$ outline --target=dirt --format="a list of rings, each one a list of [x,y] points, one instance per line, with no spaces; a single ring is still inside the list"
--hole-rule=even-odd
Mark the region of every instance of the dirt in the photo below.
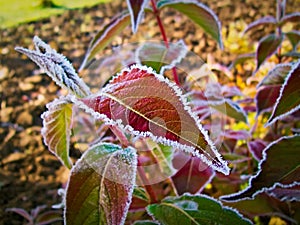
[[[40,133],[42,122],[40,116],[46,109],[45,105],[60,94],[60,89],[27,58],[14,51],[14,46],[22,46],[32,48],[32,36],[37,35],[71,60],[75,68],[79,67],[83,59],[87,47],[94,33],[112,17],[126,7],[125,2],[113,1],[114,2],[87,9],[81,9],[65,12],[64,14],[39,21],[21,25],[15,28],[1,30],[0,51],[0,91],[1,103],[0,108],[1,112],[0,127],[0,164],[1,168],[0,175],[0,224],[8,224],[12,225],[25,224],[26,220],[17,214],[4,211],[8,208],[18,207],[29,211],[34,208],[41,205],[47,205],[48,211],[53,204],[61,203],[61,198],[57,193],[58,189],[65,186],[68,174],[68,170],[61,166],[60,162],[47,149],[43,143]],[[162,15],[166,24],[167,34],[173,34],[173,39],[184,39],[190,48],[206,60],[207,54],[211,53],[219,61],[228,65],[234,57],[225,52],[218,50],[216,43],[206,36],[200,29],[196,29],[194,25],[186,19],[173,11],[164,11]],[[212,1],[202,1],[213,9],[219,17],[223,26],[227,26],[231,22],[242,18],[248,23],[268,14],[274,15],[276,0],[268,1],[243,0],[233,2],[229,0],[220,1],[216,0]],[[115,46],[127,42],[140,40],[146,33],[148,37],[160,38],[159,29],[155,27],[156,23],[152,15],[146,15],[145,19],[136,35],[132,36],[130,28],[126,29],[121,36],[115,39],[111,45]],[[288,0],[288,11],[300,10],[300,1]],[[73,147],[70,152],[74,157],[78,156]]]

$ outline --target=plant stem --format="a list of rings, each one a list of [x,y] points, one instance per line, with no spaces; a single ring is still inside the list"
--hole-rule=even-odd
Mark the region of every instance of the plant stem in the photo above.
[[[149,203],[157,203],[158,201],[155,193],[151,185],[147,185],[148,182],[149,184],[149,180],[146,175],[142,165],[138,157],[138,161],[137,170],[139,175],[141,179],[144,184],[144,188],[145,188],[150,197],[150,201],[152,201]]]
[[[128,147],[130,144],[127,138],[123,132],[120,128],[114,125],[111,125],[110,128],[111,130],[119,140],[121,143],[123,148],[124,147]]]
[[[157,20],[158,25],[160,29],[163,40],[165,44],[166,48],[169,48],[169,44],[167,38],[165,30],[160,17],[159,15],[159,11],[156,6],[156,2],[155,0],[151,0],[151,2],[152,8]],[[175,67],[173,67],[172,70],[174,80],[177,85],[180,86],[180,84],[177,72]]]

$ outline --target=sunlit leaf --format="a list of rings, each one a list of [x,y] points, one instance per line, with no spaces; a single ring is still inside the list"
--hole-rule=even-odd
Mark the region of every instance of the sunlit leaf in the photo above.
[[[246,123],[248,123],[247,118],[247,116],[243,109],[236,103],[229,99],[225,99],[222,101],[209,101],[209,106],[218,111],[230,117],[236,119],[234,120],[242,121]]]
[[[157,142],[175,147],[199,157],[215,169],[226,174],[230,173],[226,163],[224,162],[209,138],[207,133],[202,127],[197,118],[192,112],[179,88],[161,75],[155,73],[151,68],[138,66],[133,66],[122,71],[104,88],[100,94],[86,98],[80,101],[73,99],[74,102],[91,114],[97,119],[101,119],[110,124],[115,124],[137,136],[150,137]]]
[[[264,86],[259,88],[256,94],[255,98],[257,115],[258,115],[267,110],[273,107],[276,102],[276,100],[278,97],[280,93],[281,85],[267,85],[269,86]]]
[[[65,224],[79,225],[96,224],[104,224],[115,225],[124,224],[125,220],[132,196],[133,188],[135,181],[137,162],[137,156],[135,150],[131,148],[123,149],[117,145],[106,143],[101,143],[93,146],[84,153],[81,158],[72,169],[67,188],[65,204],[66,204],[65,213]]]
[[[283,64],[278,64],[271,70],[268,73],[263,79],[257,86],[258,87],[265,85],[279,85],[283,84],[286,77],[290,71],[292,67],[292,65],[288,63],[281,63]]]
[[[39,38],[36,35],[33,40],[35,46],[35,50],[31,50],[20,47],[16,47],[15,50],[26,55],[33,61],[51,77],[59,86],[66,89],[74,94],[79,97],[84,97],[90,94],[90,91],[88,87],[78,75],[74,69],[71,63],[62,55],[58,53],[48,45]]]
[[[259,165],[259,170],[256,175],[252,176],[250,179],[248,188],[238,193],[222,197],[223,200],[230,201],[234,201],[247,198],[252,198],[258,194],[266,190],[271,189],[281,184],[286,185],[292,184],[296,182],[300,183],[300,157],[295,157],[299,155],[300,149],[300,136],[293,136],[291,137],[283,137],[267,146],[263,153],[263,159]]]
[[[300,108],[300,91],[299,87],[300,79],[300,60],[297,60],[299,61],[295,64],[293,66],[286,78],[285,81],[280,90],[280,94],[276,101],[276,103],[272,114],[268,122],[268,126],[269,125],[274,122],[283,117],[291,114],[296,111]]]
[[[282,41],[282,37],[274,34],[271,34],[261,39],[258,46],[256,53],[256,57],[257,65],[256,70],[258,70],[258,69],[266,59],[275,53],[277,49],[280,45]]]
[[[127,0],[127,3],[128,7],[131,17],[132,29],[133,33],[136,33],[139,25],[141,21],[145,6],[148,4],[149,0]]]
[[[296,12],[289,14],[284,16],[284,17],[281,18],[280,25],[282,26],[287,23],[290,22],[294,22],[298,23],[297,22],[299,23],[300,19],[300,12]]]
[[[263,17],[249,24],[245,30],[244,29],[244,33],[248,32],[249,31],[254,29],[254,30],[258,27],[264,25],[262,26],[271,25],[275,25],[277,24],[277,20],[272,16],[267,16]]]
[[[172,68],[184,58],[187,52],[187,48],[183,41],[182,40],[175,43],[170,43],[168,49],[164,44],[160,43],[150,42],[145,42],[137,51],[137,62],[143,65],[146,65],[153,68],[157,73],[159,73],[163,74],[164,70]]]
[[[220,22],[214,12],[209,8],[205,5],[195,0],[184,0],[186,1],[178,0],[161,0],[157,2],[158,9],[159,8],[170,7],[182,13],[192,20],[192,21],[198,25],[215,40],[217,41],[222,50],[223,46],[221,34],[221,26]]]
[[[122,32],[130,23],[130,15],[128,12],[124,12],[119,15],[110,21],[110,23],[104,26],[94,37],[90,44],[80,69],[81,70],[87,66],[96,55],[98,53],[104,49],[113,39],[116,36]]]
[[[292,30],[294,31],[292,31],[285,33],[285,34],[291,43],[293,47],[293,48],[295,51],[300,42],[300,31]]]
[[[190,158],[178,172],[173,176],[172,177],[173,182],[176,188],[178,194],[180,195],[186,192],[193,193],[191,194],[199,193],[204,189],[205,185],[211,181],[215,174],[213,170],[205,164],[198,158],[194,157],[190,157]],[[181,154],[177,154],[174,160],[181,160],[183,153],[179,153]]]
[[[228,207],[223,206],[221,203],[214,199],[204,195],[192,195],[184,194],[183,196],[177,197],[169,197],[165,199],[159,204],[154,204],[147,206],[147,212],[162,224],[165,225],[175,225],[192,224],[196,225],[205,224],[209,224],[230,225],[234,224],[245,225],[249,225],[252,223],[244,217],[235,210]]]
[[[42,114],[41,117],[43,120],[43,127],[41,131],[45,143],[48,147],[49,151],[50,151],[58,157],[64,165],[71,169],[72,163],[69,157],[69,150],[71,130],[72,114],[72,104],[63,97],[47,104],[47,111]]]

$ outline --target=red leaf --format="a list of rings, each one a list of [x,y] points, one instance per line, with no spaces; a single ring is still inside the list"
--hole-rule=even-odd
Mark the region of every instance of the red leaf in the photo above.
[[[178,194],[180,195],[186,192],[189,192],[193,194],[198,193],[199,193],[204,189],[205,185],[211,181],[215,174],[213,170],[205,164],[198,158],[194,157],[190,157],[188,161],[172,178]],[[175,156],[174,160],[182,160],[182,157],[186,157],[187,156],[182,154],[184,153],[179,153],[179,154]]]
[[[98,96],[93,96],[83,99],[78,99],[86,105],[80,105],[97,118],[102,119],[108,123],[112,124],[116,124],[136,135],[150,137],[157,142],[173,146],[199,157],[218,171],[228,174],[229,170],[226,163],[224,162],[196,117],[192,112],[181,92],[176,86],[161,75],[156,74],[149,67],[142,67],[134,66],[129,69],[125,69],[112,80],[103,90]]]
[[[255,99],[257,111],[257,115],[258,115],[264,111],[274,106],[275,103],[277,98],[278,98],[280,91],[281,85],[269,85],[271,86],[260,87],[256,95]]]
[[[266,16],[264,17],[259,19],[249,24],[247,28],[245,29],[244,33],[245,33],[258,27],[259,26],[264,25],[264,26],[269,24],[272,25],[276,25],[277,21],[276,20],[273,16]]]
[[[132,29],[133,33],[136,33],[139,24],[142,18],[142,15],[145,7],[149,1],[150,0],[127,0],[128,9],[129,9],[131,16]]]
[[[271,34],[267,36],[261,39],[261,40],[259,43],[258,48],[256,52],[256,57],[257,63],[256,72],[258,69],[265,60],[269,57],[276,52],[277,49],[280,45],[282,41],[282,37],[281,36],[279,37],[274,34]]]
[[[298,62],[293,66],[285,80],[285,81],[280,90],[280,94],[277,100],[272,114],[268,122],[268,125],[283,117],[291,114],[296,111],[300,108],[300,91],[299,87],[300,81],[300,60],[298,60]]]
[[[280,25],[282,26],[288,22],[299,22],[300,20],[300,12],[296,12],[294,13],[293,13],[286,15],[282,18],[281,17]]]

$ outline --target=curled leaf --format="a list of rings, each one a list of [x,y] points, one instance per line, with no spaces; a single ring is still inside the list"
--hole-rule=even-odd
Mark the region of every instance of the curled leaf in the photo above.
[[[258,69],[265,60],[275,53],[277,49],[280,45],[282,41],[282,36],[276,36],[275,34],[271,34],[261,39],[258,46],[256,53],[256,59],[257,63],[256,72]]]
[[[42,69],[55,81],[57,85],[70,91],[74,94],[79,97],[84,97],[89,95],[90,91],[88,87],[84,82],[78,75],[74,69],[71,63],[62,55],[58,53],[48,45],[39,38],[36,35],[33,40],[35,47],[34,51],[20,47],[16,47],[15,50],[26,55],[33,61]]]
[[[79,70],[81,70],[85,68],[92,60],[96,55],[98,53],[104,49],[112,40],[112,39],[124,30],[130,23],[130,15],[128,12],[124,12],[119,15],[110,21],[110,23],[103,27],[94,37],[90,44],[86,54],[83,62]]]
[[[132,196],[133,188],[135,182],[137,163],[137,156],[135,150],[131,148],[123,149],[117,145],[106,143],[101,143],[93,146],[84,153],[81,158],[72,169],[67,188],[65,204],[66,204],[65,213],[65,224],[79,225],[100,224],[117,225],[124,224],[131,200]]]
[[[297,60],[299,61],[295,64],[293,66],[289,72],[285,80],[285,81],[280,90],[280,94],[276,101],[276,103],[272,114],[267,124],[268,125],[272,124],[273,123],[279,119],[283,117],[291,114],[296,111],[300,108],[300,91],[299,87],[300,79],[300,60]]]
[[[72,104],[65,98],[61,98],[47,104],[47,111],[42,114],[41,117],[43,120],[43,127],[41,131],[45,143],[48,147],[49,151],[56,155],[66,167],[70,168],[72,167],[72,163],[69,157],[69,150],[71,130],[72,112]]]
[[[221,34],[221,26],[220,22],[218,18],[212,10],[205,5],[195,0],[184,0],[186,1],[178,0],[161,0],[157,2],[158,9],[159,8],[170,7],[180,12],[185,15],[198,25],[216,41],[217,41],[222,50],[223,46]]]
[[[101,119],[110,124],[116,124],[136,135],[146,137],[151,137],[154,141],[175,147],[190,153],[200,158],[215,169],[228,175],[229,169],[214,146],[207,133],[202,127],[198,119],[192,112],[185,98],[180,90],[172,83],[161,75],[157,74],[150,68],[143,66],[132,66],[131,68],[122,70],[102,91],[99,95],[93,96],[80,100],[73,99],[73,102],[79,105],[98,119]]]
[[[267,146],[263,153],[263,159],[259,165],[259,170],[256,175],[252,176],[249,181],[249,186],[244,190],[235,194],[224,196],[221,198],[226,201],[234,201],[242,199],[251,198],[253,199],[256,195],[264,191],[269,190],[281,185],[292,185],[300,182],[300,158],[295,156],[299,155],[300,149],[300,136],[293,136],[291,137],[283,137]]]
[[[142,18],[142,17],[144,10],[145,6],[148,4],[149,0],[127,0],[127,3],[128,7],[131,17],[132,29],[133,33],[136,33],[139,25]]]

